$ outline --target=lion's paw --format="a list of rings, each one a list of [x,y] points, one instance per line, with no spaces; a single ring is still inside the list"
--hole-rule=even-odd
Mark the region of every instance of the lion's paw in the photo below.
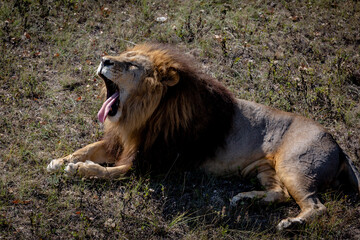
[[[252,191],[248,192],[243,192],[238,194],[231,199],[230,204],[232,207],[236,206],[238,201],[246,199],[252,199],[256,198],[261,199],[264,197],[265,197],[266,193],[263,191]]]
[[[235,207],[240,199],[242,199],[242,197],[238,195],[241,195],[239,194],[235,196],[230,200],[230,206]]]
[[[55,159],[53,160],[48,164],[47,168],[46,168],[48,172],[57,172],[62,169],[63,164],[64,164],[62,160],[63,159]]]
[[[281,231],[285,229],[292,228],[296,227],[305,223],[304,219],[300,218],[286,218],[288,219],[284,219],[277,225],[276,229],[279,231]]]
[[[86,175],[84,170],[85,170],[91,165],[99,165],[89,160],[84,161],[86,162],[68,163],[64,170],[67,176],[73,176],[77,174],[78,173],[81,175]],[[81,171],[82,170],[84,171]]]
[[[78,165],[82,162],[77,162],[79,163],[71,163],[67,164],[65,168],[64,169],[66,175],[68,176],[72,176],[76,175],[78,167],[80,166]]]

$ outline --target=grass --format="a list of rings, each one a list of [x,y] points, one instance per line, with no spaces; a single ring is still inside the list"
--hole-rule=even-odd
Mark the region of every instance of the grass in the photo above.
[[[307,116],[324,125],[358,166],[360,157],[360,35],[360,3],[356,1],[323,0],[319,1],[192,1],[113,1],[67,0],[12,0],[0,2],[0,170],[0,239],[201,239],[329,239],[360,238],[360,209],[355,195],[346,192],[332,191],[323,193],[322,197],[328,209],[328,213],[298,229],[279,233],[273,227],[284,217],[297,215],[299,209],[294,202],[264,206],[255,201],[244,202],[231,209],[228,200],[238,192],[254,189],[254,183],[237,178],[216,178],[197,171],[185,172],[175,176],[137,176],[133,173],[124,179],[113,181],[70,179],[61,174],[50,175],[44,170],[51,159],[66,155],[83,146],[102,138],[102,129],[95,116],[101,105],[99,98],[100,79],[94,74],[101,55],[118,53],[135,43],[152,41],[175,44],[199,60],[204,71],[217,78],[232,90],[236,96]],[[157,22],[156,17],[167,16],[166,22]]]

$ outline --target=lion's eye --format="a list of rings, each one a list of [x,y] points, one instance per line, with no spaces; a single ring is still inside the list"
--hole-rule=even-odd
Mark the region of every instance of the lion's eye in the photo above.
[[[129,70],[135,70],[139,68],[135,65],[130,65],[129,68]]]

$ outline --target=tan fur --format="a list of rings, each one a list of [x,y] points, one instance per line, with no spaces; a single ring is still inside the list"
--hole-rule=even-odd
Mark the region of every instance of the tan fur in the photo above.
[[[88,145],[69,156],[53,160],[48,166],[48,171],[56,171],[64,164],[67,174],[78,174],[85,177],[116,178],[129,172],[139,151],[145,159],[160,138],[163,142],[152,153],[168,150],[162,147],[183,137],[180,143],[184,143],[203,134],[205,141],[215,130],[216,122],[213,121],[216,116],[220,122],[222,115],[229,121],[228,127],[224,125],[224,141],[214,142],[216,149],[209,147],[208,151],[214,150],[214,154],[205,155],[200,167],[207,171],[218,175],[235,174],[239,173],[245,177],[256,176],[264,187],[264,191],[255,191],[240,193],[232,199],[231,204],[235,205],[240,200],[246,198],[260,198],[263,202],[284,201],[292,196],[302,209],[298,217],[283,219],[276,228],[281,230],[295,224],[301,223],[325,211],[325,207],[318,199],[317,192],[333,184],[341,173],[359,192],[359,175],[352,163],[325,129],[315,122],[297,115],[280,111],[263,105],[243,100],[234,100],[230,93],[218,83],[188,66],[178,58],[167,48],[144,44],[135,47],[116,57],[105,56],[99,68],[99,75],[115,83],[120,89],[120,102],[117,115],[108,117],[105,122],[105,135],[104,140]],[[204,146],[195,141],[200,149],[195,158],[201,157]],[[102,167],[97,163],[114,163],[116,167]],[[215,111],[222,111],[224,106],[233,106],[217,116]],[[169,152],[168,156],[180,156],[176,152]],[[218,102],[210,99],[219,99],[223,105],[216,106]],[[111,66],[105,66],[105,61],[111,61]],[[213,136],[223,136],[219,132]]]

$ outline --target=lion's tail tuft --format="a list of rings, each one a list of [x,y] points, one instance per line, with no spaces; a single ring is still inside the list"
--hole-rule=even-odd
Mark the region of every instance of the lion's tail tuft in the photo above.
[[[340,160],[342,161],[342,165],[340,174],[343,180],[346,180],[344,181],[352,186],[350,187],[357,191],[358,194],[360,194],[360,174],[358,170],[356,168],[354,164],[351,160],[348,155],[341,150],[340,155]]]

